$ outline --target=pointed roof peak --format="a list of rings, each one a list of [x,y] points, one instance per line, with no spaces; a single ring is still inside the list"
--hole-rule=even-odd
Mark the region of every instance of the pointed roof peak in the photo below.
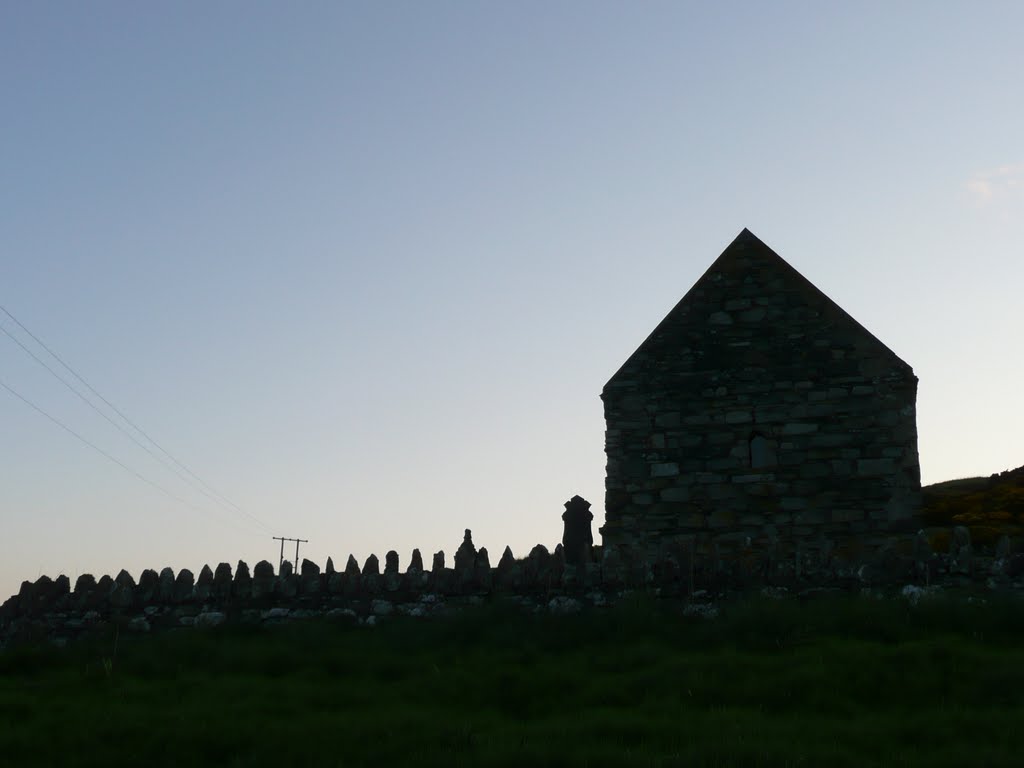
[[[690,315],[691,306],[705,307],[713,305],[716,301],[739,297],[747,282],[761,283],[768,292],[786,292],[794,302],[799,302],[820,313],[821,320],[839,328],[838,332],[854,338],[862,349],[873,347],[895,362],[899,369],[912,376],[912,369],[856,320],[747,228],[743,228],[706,271],[611,379],[609,384],[629,369],[633,363],[648,354],[660,355],[660,346],[676,334],[690,333],[703,338],[703,325],[708,321],[704,314]]]
[[[758,243],[763,245],[764,243],[748,228],[744,227],[738,235],[734,239],[733,243],[748,242]]]

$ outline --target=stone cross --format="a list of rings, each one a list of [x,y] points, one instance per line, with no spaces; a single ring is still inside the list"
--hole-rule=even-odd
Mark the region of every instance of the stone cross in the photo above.
[[[593,515],[590,511],[591,504],[576,494],[564,505],[566,509],[562,516],[564,527],[562,542],[566,564],[577,566],[583,566],[590,561],[593,542],[591,523]]]

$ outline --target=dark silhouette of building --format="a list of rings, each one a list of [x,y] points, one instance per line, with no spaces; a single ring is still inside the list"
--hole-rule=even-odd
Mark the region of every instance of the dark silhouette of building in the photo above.
[[[749,231],[743,230],[603,388],[607,456],[605,545],[636,549],[648,557],[675,543],[690,542],[701,551],[766,539],[876,544],[911,526],[919,504],[920,482],[915,409],[917,382],[913,369]]]

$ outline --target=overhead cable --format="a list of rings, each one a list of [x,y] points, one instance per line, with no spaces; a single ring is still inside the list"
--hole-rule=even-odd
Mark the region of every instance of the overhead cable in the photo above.
[[[101,455],[141,481],[156,489],[171,499],[184,505],[201,514],[206,514],[204,510],[168,490],[159,484],[151,480],[118,459],[83,436],[0,380],[0,386],[18,399],[62,429]]]
[[[89,406],[151,456],[191,485],[202,494],[216,503],[230,507],[234,512],[244,515],[269,533],[273,531],[258,518],[220,493],[212,487],[187,466],[175,457],[98,391],[82,376],[8,310],[0,304],[0,310],[15,323],[85,387],[108,407],[121,419],[182,470],[203,487],[189,481],[178,471],[168,465],[151,450],[106,414],[29,349],[11,333],[1,326],[2,331],[65,386],[73,392]]]

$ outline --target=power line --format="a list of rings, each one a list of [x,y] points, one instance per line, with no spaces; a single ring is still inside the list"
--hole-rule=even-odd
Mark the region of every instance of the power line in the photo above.
[[[159,463],[213,502],[224,506],[222,502],[187,477],[179,470],[155,453],[121,425],[116,422],[45,362],[0,323],[0,330],[68,389],[105,420],[122,433],[137,446],[143,450]],[[269,532],[269,528],[256,521],[263,527]]]
[[[268,532],[273,532],[266,524],[213,488],[187,466],[176,458],[91,385],[53,350],[4,307],[0,304],[0,310],[4,313],[91,392],[112,410],[115,414],[203,487],[201,488],[190,482],[198,491],[216,503],[230,507],[236,512],[244,515]],[[126,430],[111,419],[30,350],[19,340],[0,325],[1,330],[56,378],[94,410],[127,436],[137,445],[184,480],[189,482],[181,473],[168,465]]]
[[[109,416],[59,374],[37,355],[4,327],[0,324],[0,331],[13,341],[22,349],[89,407],[126,436],[136,445],[146,452],[165,467],[179,475],[184,481],[189,482],[179,471],[169,464]],[[197,488],[201,492],[203,492],[201,488]],[[208,497],[215,501],[212,497]]]
[[[74,437],[107,459],[138,479],[154,488],[173,500],[178,502],[201,514],[205,514],[205,512],[188,501],[176,495],[162,486],[139,473],[68,426],[19,393],[0,379],[0,388],[4,389],[66,432]]]

